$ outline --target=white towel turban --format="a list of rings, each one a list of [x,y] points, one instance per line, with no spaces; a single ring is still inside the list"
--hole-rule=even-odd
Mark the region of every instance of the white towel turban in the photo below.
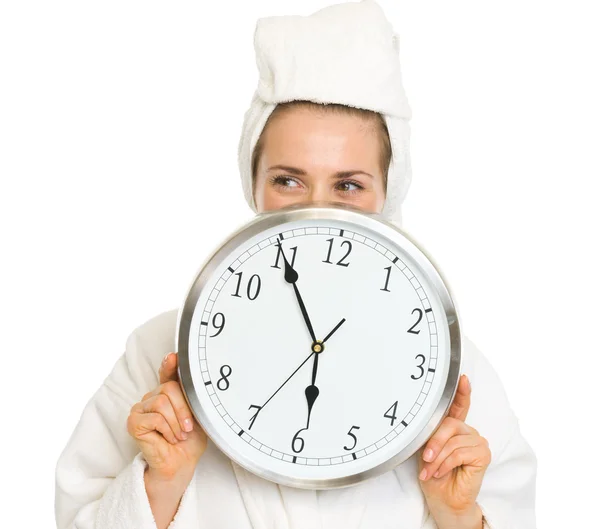
[[[401,223],[401,207],[411,181],[409,146],[411,112],[403,87],[399,57],[399,39],[379,5],[371,0],[331,5],[308,16],[275,16],[258,19],[254,36],[254,43],[259,74],[258,86],[253,96],[250,107],[245,114],[238,151],[238,160],[245,198],[252,209],[257,212],[252,190],[252,153],[269,116],[278,103],[296,100],[307,100],[319,103],[337,103],[379,112],[384,116],[390,137],[392,150],[392,160],[389,168],[386,198],[382,213],[388,219]]]

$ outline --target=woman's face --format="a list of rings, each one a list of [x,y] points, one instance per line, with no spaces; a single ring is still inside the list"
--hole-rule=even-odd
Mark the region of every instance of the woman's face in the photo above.
[[[278,209],[292,204],[325,201],[345,202],[369,212],[381,212],[385,199],[384,179],[380,164],[380,144],[375,124],[359,117],[342,114],[331,114],[304,108],[292,108],[284,111],[269,122],[263,133],[263,150],[256,167],[255,199],[258,212]]]

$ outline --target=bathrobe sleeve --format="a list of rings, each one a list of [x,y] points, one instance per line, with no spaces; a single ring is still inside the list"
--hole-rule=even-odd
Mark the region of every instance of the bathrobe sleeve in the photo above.
[[[477,348],[472,341],[463,337],[464,372],[469,376],[472,384],[471,406],[465,422],[478,430],[479,434],[488,440],[492,456],[492,460],[486,471],[477,501],[484,515],[486,529],[536,529],[535,500],[537,459],[531,447],[522,435],[518,420],[510,405],[506,392],[497,374],[489,362]]]
[[[146,393],[158,385],[158,368],[163,356],[173,350],[172,334],[176,310],[159,315],[145,324],[143,334],[137,328],[127,339],[125,353],[119,358],[108,376],[86,405],[78,423],[56,465],[55,514],[58,529],[155,529],[156,526],[144,485],[144,473],[147,463],[134,440],[127,431],[127,418],[131,408]],[[182,498],[176,516],[168,529],[177,529],[195,527],[194,495],[195,479],[192,479]]]

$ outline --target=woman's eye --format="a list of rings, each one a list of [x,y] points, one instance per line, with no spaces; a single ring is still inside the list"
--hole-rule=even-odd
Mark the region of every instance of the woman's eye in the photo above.
[[[343,192],[353,192],[358,191],[363,189],[363,188],[359,183],[351,181],[345,181],[338,184],[338,188]]]
[[[296,187],[300,184],[293,179],[289,177],[283,176],[277,176],[273,179],[273,183],[280,186],[285,187]]]

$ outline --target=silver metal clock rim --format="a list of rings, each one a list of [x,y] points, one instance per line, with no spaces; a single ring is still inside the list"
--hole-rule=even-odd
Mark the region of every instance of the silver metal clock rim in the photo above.
[[[441,274],[429,256],[399,228],[377,214],[364,212],[346,204],[336,203],[321,203],[308,206],[298,205],[260,214],[231,236],[206,260],[193,281],[178,314],[175,346],[179,354],[179,377],[190,408],[208,436],[229,458],[244,468],[265,479],[287,486],[309,489],[328,489],[349,486],[387,472],[408,459],[427,441],[447,414],[457,387],[461,364],[461,343],[458,316],[449,291],[442,278]],[[209,278],[227,255],[242,243],[259,233],[281,224],[309,219],[353,222],[379,233],[402,247],[428,277],[442,304],[449,328],[451,352],[447,381],[440,400],[427,424],[415,439],[399,452],[384,462],[365,471],[338,478],[327,479],[295,478],[264,469],[242,456],[227,443],[208,419],[197,397],[191,375],[188,353],[189,335],[193,313],[198,299]]]

